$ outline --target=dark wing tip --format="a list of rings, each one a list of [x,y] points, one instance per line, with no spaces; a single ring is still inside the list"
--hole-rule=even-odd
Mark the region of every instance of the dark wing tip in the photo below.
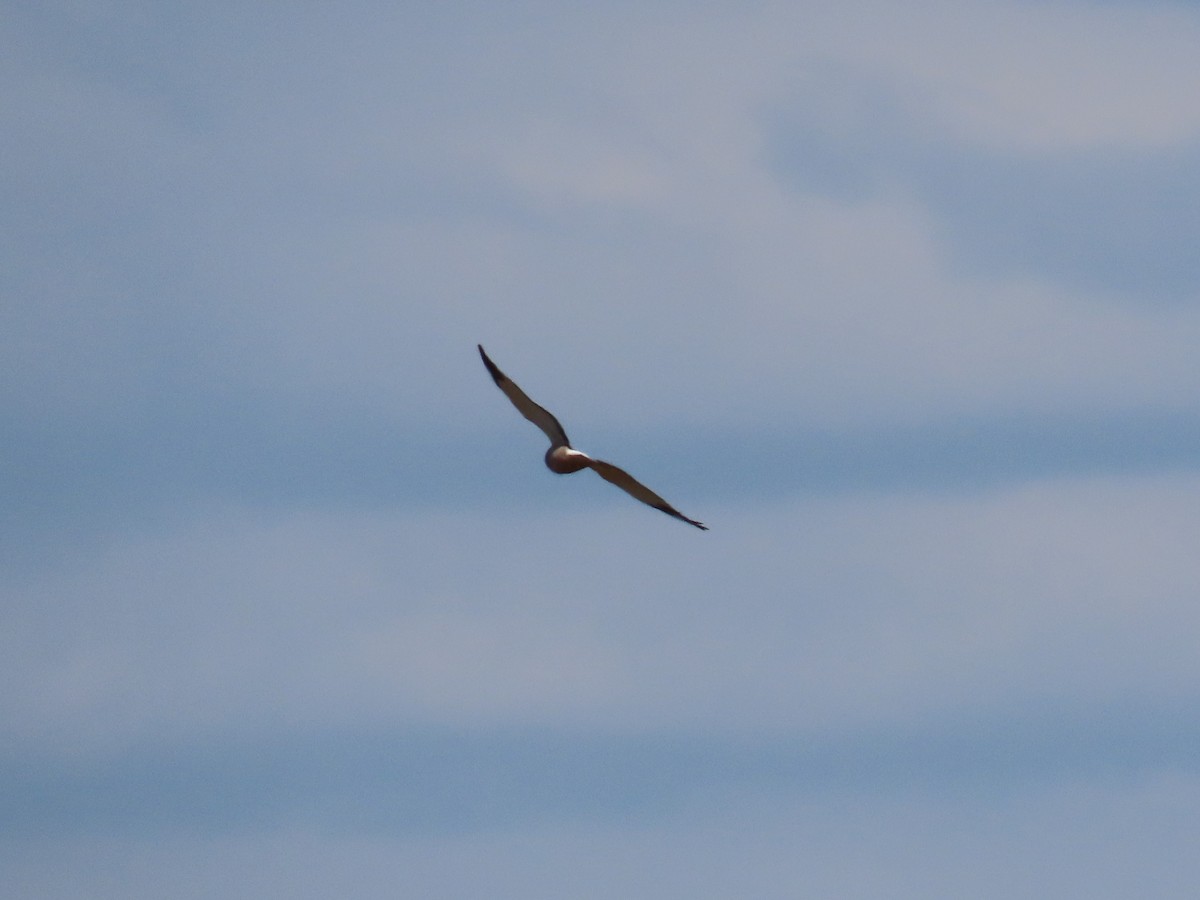
[[[661,511],[688,523],[701,530],[708,531],[709,527],[701,522],[691,519],[669,505],[664,505],[654,507]]]
[[[481,344],[476,344],[483,362],[495,382],[499,385],[506,377],[491,360],[486,353]]]

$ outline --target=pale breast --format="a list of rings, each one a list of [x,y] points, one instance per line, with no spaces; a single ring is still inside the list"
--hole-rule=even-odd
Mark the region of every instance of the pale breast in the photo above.
[[[591,461],[589,457],[581,452],[565,446],[560,446],[549,449],[545,456],[545,463],[550,470],[558,474],[569,474],[588,467]]]

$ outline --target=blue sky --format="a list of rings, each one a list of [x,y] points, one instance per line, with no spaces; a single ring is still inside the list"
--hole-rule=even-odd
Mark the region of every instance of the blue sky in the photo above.
[[[1200,605],[1200,362],[1200,177],[1200,9],[1181,3],[610,4],[582,11],[557,5],[112,3],[1,6],[0,419],[0,894],[45,897],[838,897],[1187,896],[1200,878]],[[644,507],[589,474],[557,479],[540,464],[545,441],[493,387],[474,350],[478,342],[589,451],[625,466],[712,530],[705,535]]]

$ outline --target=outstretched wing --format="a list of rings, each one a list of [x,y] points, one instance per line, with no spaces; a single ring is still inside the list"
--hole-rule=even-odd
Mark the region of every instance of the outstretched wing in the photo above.
[[[617,486],[642,502],[692,525],[702,530],[708,530],[706,525],[685,516],[659,496],[619,467],[600,460],[593,459],[590,464],[591,468],[607,481]]]
[[[477,345],[482,360],[496,384],[524,417],[542,430],[547,435],[553,447],[570,446],[566,433],[556,418],[548,411],[533,401],[510,379],[497,367],[487,355],[481,345]]]

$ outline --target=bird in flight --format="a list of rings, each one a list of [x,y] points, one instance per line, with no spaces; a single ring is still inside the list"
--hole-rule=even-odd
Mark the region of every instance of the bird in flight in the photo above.
[[[589,467],[604,479],[625,491],[636,499],[702,530],[708,530],[707,526],[682,514],[662,498],[618,467],[602,460],[592,458],[572,447],[562,426],[552,414],[532,400],[492,362],[481,345],[477,345],[482,360],[495,383],[523,416],[542,430],[550,440],[551,445],[544,458],[546,466],[557,474],[570,474]]]

